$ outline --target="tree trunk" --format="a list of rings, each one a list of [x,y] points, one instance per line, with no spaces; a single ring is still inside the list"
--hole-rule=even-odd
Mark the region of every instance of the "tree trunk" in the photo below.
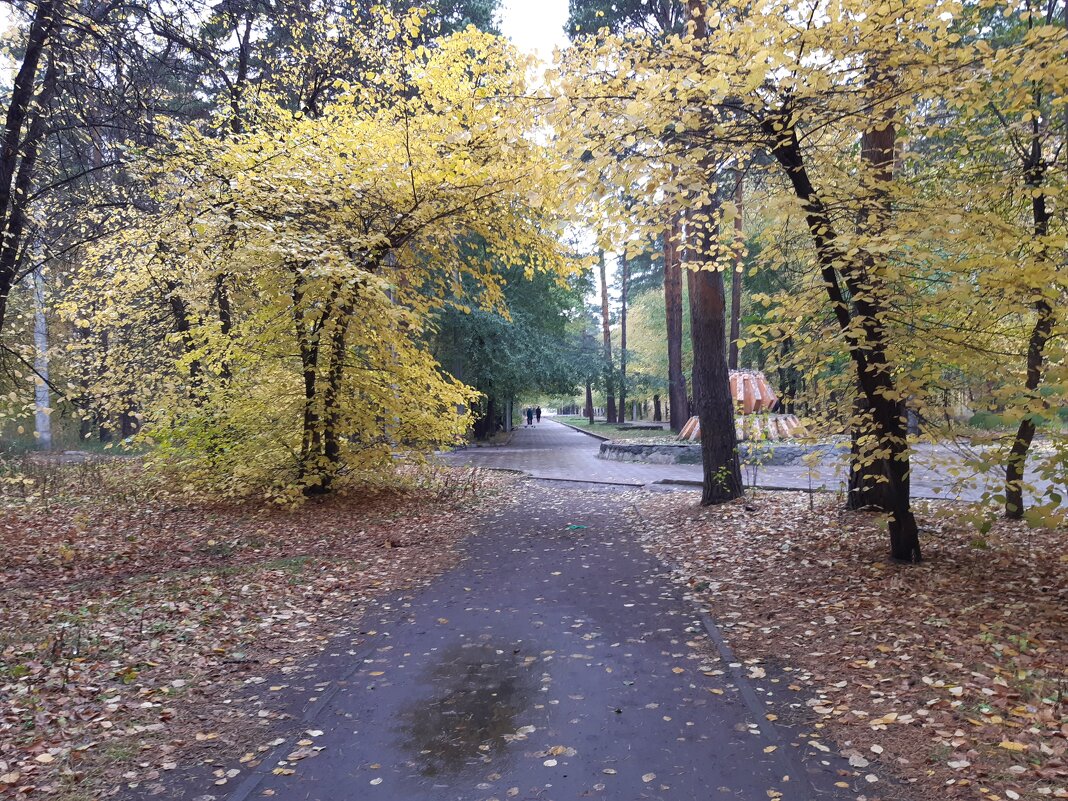
[[[490,399],[488,398],[485,407],[480,406],[475,415],[472,432],[476,440],[481,440],[486,439],[489,435],[489,413],[491,410]]]
[[[870,413],[867,397],[859,393],[854,400],[852,418],[853,422],[850,429],[851,443],[851,457],[846,504],[847,510],[857,510],[873,508],[889,512],[894,504],[889,479],[889,462],[885,459],[873,459],[864,455],[871,451],[871,445],[865,439],[873,435],[864,433],[871,430]]]
[[[850,510],[874,508],[890,513],[894,504],[891,485],[887,479],[892,469],[887,457],[872,457],[872,446],[866,444],[869,436],[863,431],[870,426],[870,408],[867,400],[859,390],[854,402],[851,430],[851,457],[846,508]],[[867,170],[865,191],[870,194],[862,201],[856,227],[861,235],[879,236],[886,230],[892,210],[885,186],[893,177],[896,142],[896,128],[887,120],[883,128],[864,132],[861,138],[861,157]],[[869,249],[864,256],[864,266],[870,281],[874,281],[874,260]]]
[[[78,383],[81,390],[80,394],[79,441],[87,441],[92,435],[96,419],[96,411],[91,411],[94,407],[94,397],[92,391],[92,379],[100,372],[94,369],[90,355],[85,361],[79,360],[78,371],[80,375]],[[91,342],[92,332],[89,327],[75,327],[74,335],[84,344]],[[106,358],[106,344],[107,340],[106,331],[101,335],[101,347],[95,352],[102,355]]]
[[[786,414],[796,414],[798,385],[796,368],[792,367],[780,366],[778,370],[779,378],[779,410]],[[782,341],[780,347],[780,363],[784,365],[792,349],[792,340],[786,336]]]
[[[624,253],[621,258],[621,328],[620,361],[619,403],[618,420],[619,424],[625,422],[626,396],[627,337],[627,313],[630,266]],[[636,418],[632,411],[632,421]]]
[[[120,415],[120,427],[121,437],[125,439],[136,434],[139,428],[139,423],[137,418],[131,411],[123,411]]]
[[[743,488],[737,446],[733,399],[730,392],[726,329],[726,296],[722,272],[709,263],[713,252],[716,207],[710,203],[688,214],[686,239],[688,260],[687,269],[690,293],[691,331],[694,358],[693,389],[696,413],[700,421],[703,471],[702,506],[722,503],[743,496]]]
[[[1024,164],[1025,183],[1031,191],[1033,235],[1043,261],[1050,258],[1045,243],[1052,215],[1047,205],[1046,194],[1043,190],[1046,166],[1043,159],[1040,120],[1037,108],[1032,114],[1030,146]],[[1011,519],[1021,519],[1024,512],[1023,483],[1027,457],[1036,432],[1035,410],[1028,410],[1019,424],[1005,465],[1005,516]],[[1030,404],[1044,405],[1037,393],[1043,375],[1046,346],[1054,331],[1054,312],[1050,301],[1041,294],[1043,288],[1036,288],[1037,299],[1033,307],[1037,316],[1028,341],[1025,387]],[[1065,23],[1068,28],[1068,8],[1065,9]]]
[[[33,18],[28,31],[21,64],[14,78],[0,141],[0,250],[0,331],[3,326],[9,294],[17,278],[18,256],[22,251],[26,214],[25,204],[31,188],[44,125],[44,109],[53,93],[56,82],[55,66],[50,65],[40,93],[36,91],[37,73],[56,23],[55,0],[41,0],[36,5]],[[29,135],[23,136],[24,127],[31,118]]]
[[[590,380],[587,380],[585,384],[585,415],[588,419],[589,423],[592,425],[594,421],[594,410],[592,392],[592,385]]]
[[[663,418],[661,404],[661,399],[659,394],[653,394],[653,422],[662,422]]]
[[[244,30],[239,36],[239,44],[237,68],[235,79],[229,89],[232,119],[231,120],[231,130],[235,136],[241,134],[243,130],[243,118],[241,104],[248,80],[248,75],[251,52],[251,36],[255,15],[251,7],[246,10],[244,21]],[[238,29],[235,25],[234,35],[238,37]]]
[[[663,235],[665,309],[668,363],[668,396],[670,427],[673,432],[680,433],[687,420],[687,388],[682,363],[682,338],[683,326],[682,303],[682,279],[679,252],[681,226],[679,216],[673,216]]]
[[[696,295],[699,290],[697,286],[697,276],[693,269],[685,266],[701,261],[694,250],[692,240],[693,230],[689,222],[686,227],[685,237],[686,245],[683,251],[681,260],[685,277],[687,290],[686,295],[690,311],[691,325],[691,343],[693,339],[693,320],[697,312],[696,307]],[[700,389],[696,380],[697,364],[696,354],[694,354],[690,377],[687,410],[687,416],[691,417],[696,414],[696,406]]]
[[[111,422],[107,411],[98,408],[93,415],[91,422],[90,430],[95,428],[99,443],[106,443],[111,441]],[[110,340],[109,331],[106,327],[101,333],[100,342],[101,355],[97,372],[97,379],[106,374],[106,366]]]
[[[214,294],[215,299],[218,306],[218,313],[220,325],[220,332],[225,336],[229,336],[232,330],[233,320],[231,303],[225,274],[216,275]]]
[[[886,467],[891,503],[889,526],[892,557],[904,561],[919,561],[921,556],[917,525],[910,506],[909,479],[909,449],[906,433],[906,408],[897,391],[888,360],[884,330],[879,321],[880,309],[867,288],[868,279],[862,264],[839,247],[833,221],[807,173],[798,138],[787,109],[783,115],[763,121],[764,132],[772,143],[772,153],[801,201],[830,304],[848,345],[857,372],[858,386],[868,402],[872,415],[873,433],[880,447],[890,453]],[[839,282],[839,269],[852,299],[848,302]]]
[[[743,220],[744,184],[742,175],[740,171],[736,178],[734,200],[737,212],[734,222],[736,257],[731,283],[730,338],[728,365],[731,370],[739,370],[739,349],[741,306],[742,301],[744,249]]]
[[[303,306],[305,282],[299,267],[294,269],[294,283],[292,291],[292,317],[301,360],[304,395],[302,426],[302,438],[298,469],[298,481],[307,481],[309,475],[317,475],[321,446],[321,432],[316,393],[318,373],[318,358],[320,335],[317,326],[309,330],[305,321],[305,310]],[[318,486],[307,482],[303,491],[307,496],[318,492]]]
[[[32,275],[34,298],[34,329],[35,419],[36,447],[41,450],[51,450],[52,444],[51,409],[49,375],[48,333],[45,312],[45,293],[44,278],[39,268]]]
[[[602,330],[604,354],[604,379],[606,390],[606,423],[617,423],[613,380],[613,366],[608,293],[606,278],[606,269],[604,251],[599,250],[599,269],[601,288]]]
[[[175,322],[175,328],[180,337],[186,352],[190,353],[195,350],[196,344],[193,334],[193,324],[190,318],[188,306],[181,295],[179,286],[174,281],[167,281],[167,288],[169,293],[166,300]],[[190,386],[188,392],[190,398],[195,405],[200,405],[204,402],[203,371],[200,359],[194,358],[189,361],[189,374]]]
[[[320,486],[323,492],[330,491],[339,472],[341,464],[341,428],[342,417],[341,398],[345,368],[345,356],[348,333],[356,303],[356,289],[349,289],[347,297],[338,309],[331,338],[326,368],[326,385],[323,392],[323,414],[324,418],[323,445],[323,464],[320,473]]]
[[[1005,469],[1005,516],[1011,519],[1021,519],[1024,511],[1023,482],[1027,456],[1037,429],[1033,414],[1029,412],[1020,422],[1010,450]],[[1025,387],[1034,402],[1038,401],[1036,392],[1042,377],[1045,347],[1052,333],[1054,320],[1053,310],[1048,301],[1042,299],[1035,304],[1037,320],[1029,338]]]

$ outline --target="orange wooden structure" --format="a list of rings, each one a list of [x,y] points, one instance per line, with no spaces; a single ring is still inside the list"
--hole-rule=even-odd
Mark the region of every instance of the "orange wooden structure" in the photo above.
[[[730,390],[735,402],[737,436],[739,441],[770,440],[776,441],[804,435],[805,431],[796,415],[771,413],[778,398],[761,371],[745,370],[731,370],[730,375]],[[678,438],[682,440],[700,441],[700,421],[695,415],[684,426]]]

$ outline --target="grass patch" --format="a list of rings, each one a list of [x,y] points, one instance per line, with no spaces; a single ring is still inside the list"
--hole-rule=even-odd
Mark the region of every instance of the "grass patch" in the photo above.
[[[632,429],[628,428],[621,430],[618,424],[609,424],[597,421],[591,425],[586,417],[561,417],[559,421],[596,434],[607,437],[614,441],[635,441],[642,442],[653,441],[676,442],[675,437],[669,429],[660,430]]]

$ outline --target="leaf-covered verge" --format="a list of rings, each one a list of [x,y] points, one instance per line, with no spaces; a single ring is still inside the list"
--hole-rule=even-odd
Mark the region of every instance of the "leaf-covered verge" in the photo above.
[[[716,620],[757,686],[766,681],[790,687],[792,713],[812,741],[832,740],[872,784],[870,798],[1013,800],[1068,797],[1068,563],[1065,530],[1029,530],[1023,524],[1001,521],[982,534],[953,503],[935,501],[921,506],[926,562],[902,566],[887,560],[882,517],[841,511],[835,498],[767,491],[714,509],[695,506],[691,495],[645,493],[636,500],[647,547],[675,567],[677,579]],[[890,791],[883,773],[908,777],[909,789]]]
[[[31,468],[29,478],[8,478],[0,513],[0,796],[29,794],[68,799],[97,798],[124,783],[151,788],[162,772],[218,760],[235,740],[250,741],[249,729],[277,722],[288,681],[268,688],[264,676],[290,675],[334,636],[349,634],[357,641],[360,615],[371,598],[417,585],[452,564],[483,500],[495,494],[505,479],[469,470],[415,467],[392,483],[286,510],[261,504],[211,503],[167,494],[135,459]],[[256,705],[241,702],[242,687],[265,691]]]

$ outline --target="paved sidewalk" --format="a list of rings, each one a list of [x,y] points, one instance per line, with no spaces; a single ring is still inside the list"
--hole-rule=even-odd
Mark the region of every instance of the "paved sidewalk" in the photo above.
[[[668,465],[613,461],[598,458],[600,443],[599,439],[543,417],[542,422],[533,428],[517,428],[509,443],[499,447],[473,447],[445,454],[442,458],[451,463],[498,469],[518,470],[535,478],[645,486],[668,482],[699,482],[703,479],[701,465]],[[802,466],[765,466],[742,469],[745,484],[769,488],[812,489],[845,492],[847,484],[846,466],[825,463],[812,469]],[[913,497],[971,500],[978,498],[981,492],[976,488],[957,489],[944,466],[934,465],[934,450],[920,447],[912,460],[912,493]]]
[[[243,763],[219,766],[236,771],[228,787],[218,787],[206,771],[153,797],[237,801],[270,797],[282,801],[491,801],[755,801],[759,799],[854,799],[867,783],[838,756],[808,748],[813,735],[765,717],[773,698],[799,705],[800,699],[769,680],[753,682],[707,631],[698,613],[656,559],[644,551],[620,508],[618,493],[525,483],[499,513],[486,514],[463,563],[418,593],[377,604],[364,620],[368,640],[356,649],[344,641],[325,650],[347,658],[336,666],[318,659],[302,681],[323,697],[297,711],[283,742],[249,773]],[[252,726],[246,750],[271,735]],[[270,692],[259,692],[258,701],[271,709]]]
[[[597,459],[600,443],[599,439],[544,418],[534,428],[517,428],[506,446],[468,447],[442,456],[449,462],[489,468],[520,470],[536,478],[621,484],[640,487],[662,479],[685,480],[701,480],[701,468],[696,465],[654,465]]]

